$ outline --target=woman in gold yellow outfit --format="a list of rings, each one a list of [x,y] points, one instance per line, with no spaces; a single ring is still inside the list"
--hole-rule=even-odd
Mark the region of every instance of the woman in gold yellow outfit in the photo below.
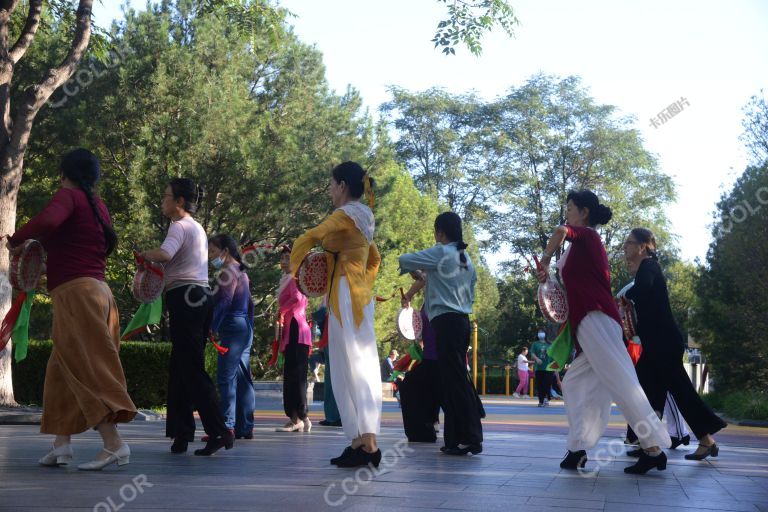
[[[308,231],[295,241],[291,255],[291,268],[295,275],[305,257],[312,248],[321,245],[326,252],[329,264],[328,321],[329,346],[334,395],[338,406],[344,431],[351,443],[338,458],[331,459],[331,463],[341,467],[363,466],[371,463],[378,467],[382,454],[377,445],[376,436],[380,430],[381,404],[381,388],[377,347],[374,328],[374,305],[372,288],[382,259],[373,240],[375,222],[371,208],[373,204],[372,180],[358,163],[344,162],[333,169],[329,192],[336,211],[318,226]],[[359,200],[365,195],[368,199],[369,206]]]

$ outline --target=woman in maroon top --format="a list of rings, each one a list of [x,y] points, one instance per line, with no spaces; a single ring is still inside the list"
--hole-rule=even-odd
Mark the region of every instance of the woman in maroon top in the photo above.
[[[110,289],[104,280],[106,260],[117,244],[117,236],[112,228],[108,210],[93,190],[100,177],[100,167],[97,158],[87,150],[77,149],[64,156],[61,166],[61,187],[46,208],[12,236],[8,243],[11,253],[19,251],[25,240],[38,239],[47,251],[47,286],[53,300],[53,348],[45,374],[41,433],[56,435],[52,451],[39,460],[41,465],[50,466],[66,465],[72,458],[71,436],[95,427],[103,439],[104,449],[93,461],[77,466],[82,470],[99,470],[111,463],[125,464],[129,462],[130,451],[117,432],[116,423],[132,421],[137,411],[127,392],[126,383],[119,356],[120,333],[118,311]]]
[[[569,424],[568,451],[560,467],[566,469],[576,469],[586,464],[586,450],[595,446],[608,424],[612,401],[616,402],[629,423],[637,433],[644,452],[637,464],[624,469],[629,473],[646,473],[650,468],[666,469],[666,457],[660,447],[669,447],[671,443],[669,435],[650,405],[639,383],[631,360],[624,346],[619,314],[611,292],[608,259],[600,237],[594,227],[607,223],[612,217],[611,209],[600,203],[595,193],[586,190],[570,193],[567,198],[566,225],[557,228],[550,239],[541,260],[544,269],[537,275],[542,283],[546,280],[552,255],[567,241],[571,243],[557,263],[565,285],[569,308],[569,320],[578,353],[562,382]]]

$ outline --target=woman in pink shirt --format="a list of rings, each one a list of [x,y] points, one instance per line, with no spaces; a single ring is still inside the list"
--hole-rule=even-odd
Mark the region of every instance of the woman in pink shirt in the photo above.
[[[612,401],[616,402],[627,420],[637,434],[644,452],[636,465],[625,468],[625,472],[642,474],[653,468],[666,469],[666,457],[660,447],[669,447],[671,443],[669,435],[650,405],[639,383],[632,362],[624,345],[619,313],[611,292],[608,259],[600,237],[595,228],[610,221],[612,213],[590,190],[568,193],[565,225],[558,227],[550,238],[541,260],[544,269],[538,274],[539,282],[545,282],[549,273],[549,264],[553,255],[565,241],[571,242],[558,262],[568,301],[571,332],[575,334],[576,356],[563,381],[564,398],[569,425],[568,450],[560,468],[573,469],[584,467],[587,460],[586,451],[596,445],[608,424]]]
[[[290,420],[282,427],[275,429],[280,432],[310,431],[312,426],[307,414],[307,385],[308,357],[312,342],[312,334],[306,318],[307,298],[299,291],[294,278],[291,273],[290,264],[291,246],[284,246],[281,255],[280,263],[283,273],[278,290],[278,297],[280,321],[283,328],[278,350],[284,355],[283,382],[283,400],[285,413]]]
[[[165,301],[168,308],[172,348],[169,366],[166,436],[174,439],[170,452],[177,454],[186,453],[189,441],[193,441],[196,427],[193,412],[197,410],[208,438],[206,446],[194,452],[195,455],[208,456],[222,448],[231,449],[234,443],[234,434],[226,427],[223,415],[219,408],[216,389],[205,369],[204,358],[205,344],[211,328],[213,313],[213,296],[208,284],[208,245],[205,230],[193,217],[203,197],[202,189],[190,179],[176,177],[166,186],[161,205],[163,215],[171,220],[166,238],[160,248],[145,252],[143,256],[146,260],[164,263],[165,277]]]
[[[113,251],[117,243],[117,237],[112,227],[108,209],[93,190],[100,177],[100,165],[95,155],[84,149],[77,149],[64,156],[61,166],[61,187],[46,208],[15,233],[7,243],[12,254],[21,249],[24,242],[30,239],[40,240],[47,252],[47,286],[53,301],[53,348],[45,373],[41,432],[55,435],[53,450],[38,461],[43,466],[65,466],[73,457],[71,436],[95,427],[103,439],[103,450],[93,461],[77,466],[82,470],[99,470],[113,462],[121,465],[129,463],[130,449],[122,440],[116,428],[116,423],[131,422],[137,411],[127,392],[126,382],[119,356],[120,335],[118,310],[110,289],[105,282],[106,259]]]

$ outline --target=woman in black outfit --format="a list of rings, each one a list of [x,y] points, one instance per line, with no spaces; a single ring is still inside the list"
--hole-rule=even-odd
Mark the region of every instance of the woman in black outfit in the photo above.
[[[656,241],[652,231],[642,228],[632,229],[624,244],[624,255],[630,271],[634,276],[634,286],[627,291],[626,297],[634,303],[637,316],[637,331],[644,349],[636,367],[639,380],[653,409],[661,413],[664,409],[667,392],[672,395],[681,413],[700,442],[695,453],[684,456],[690,460],[702,460],[709,456],[716,457],[719,451],[712,435],[727,425],[707,407],[696,392],[683,366],[684,340],[672,314],[666,282],[656,255]],[[636,450],[628,454],[639,456]]]

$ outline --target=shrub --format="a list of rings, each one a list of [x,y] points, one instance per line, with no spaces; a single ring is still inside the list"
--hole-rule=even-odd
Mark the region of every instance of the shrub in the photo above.
[[[768,420],[768,393],[764,392],[757,392],[740,391],[736,392],[716,392],[701,396],[707,404],[713,409],[726,415],[727,417],[740,420]]]
[[[128,393],[138,408],[150,408],[166,405],[168,371],[168,367],[172,344],[168,342],[142,342],[130,341],[121,343],[120,356],[127,383]],[[19,363],[13,363],[12,377],[15,397],[18,402],[33,405],[41,405],[45,372],[52,348],[52,341],[30,340],[27,358]],[[205,361],[206,370],[215,382],[217,362],[217,353],[211,344],[206,344]]]

